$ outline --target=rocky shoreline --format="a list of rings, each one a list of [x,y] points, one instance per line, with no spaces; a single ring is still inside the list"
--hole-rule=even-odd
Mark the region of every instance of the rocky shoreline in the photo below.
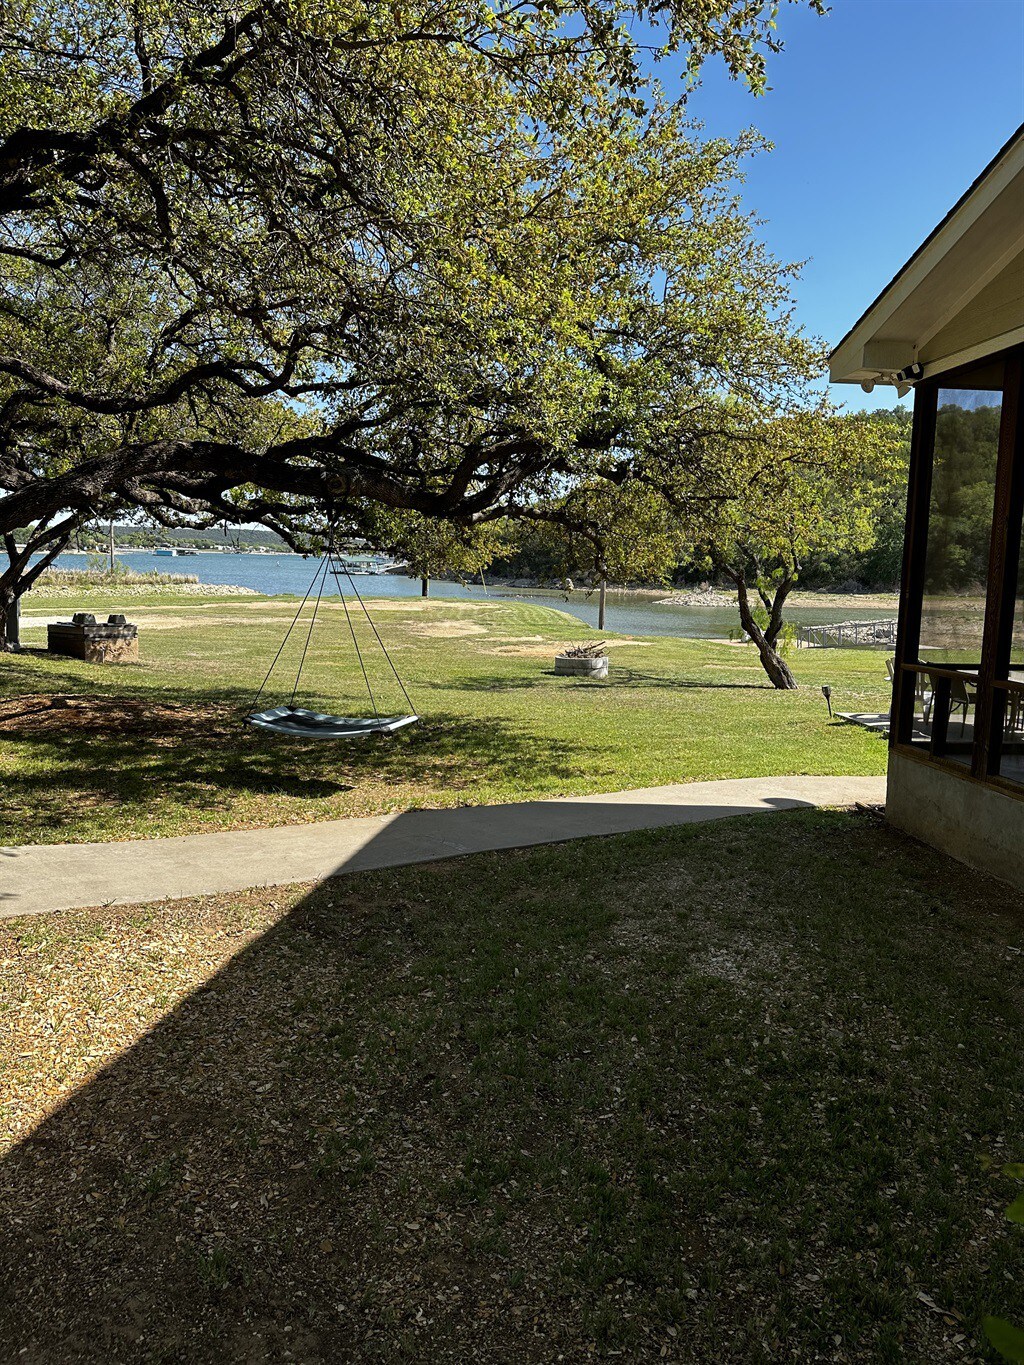
[[[667,596],[657,596],[656,603],[660,605],[719,609],[736,606],[735,595],[724,591],[711,588],[699,588],[671,593]]]
[[[184,596],[263,596],[257,589],[245,586],[201,583],[195,575],[178,575],[153,573],[148,575],[118,574],[111,575],[103,571],[77,570],[58,570],[51,573],[44,572],[32,590],[32,600],[66,596],[69,591],[82,590],[104,590],[115,591],[118,597],[137,597],[151,594],[155,591]]]
[[[660,587],[609,584],[607,591],[611,596],[626,595],[631,598],[644,598],[656,605],[722,610],[736,608],[736,596],[733,591],[709,585],[671,589]],[[841,613],[848,609],[863,610],[894,611],[898,608],[899,592],[832,589],[796,590],[787,601],[787,607],[834,609]],[[565,590],[561,585],[528,578],[487,579],[487,587],[516,591],[536,591],[565,596]],[[574,599],[597,596],[597,586],[578,584],[573,587],[572,595]]]

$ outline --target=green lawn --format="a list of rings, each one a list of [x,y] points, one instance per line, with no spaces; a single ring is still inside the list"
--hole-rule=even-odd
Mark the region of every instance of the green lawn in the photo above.
[[[992,1361],[979,1327],[986,1313],[1024,1322],[1024,1231],[1004,1216],[1022,1183],[1003,1168],[1024,1159],[1024,921],[1020,896],[858,814],[800,811],[348,877],[313,888],[285,888],[146,907],[110,907],[0,925],[0,1139],[0,1338],[5,1359],[43,1361],[537,1362],[834,1362],[915,1365]]]
[[[884,772],[885,744],[861,729],[829,720],[819,685],[831,683],[836,708],[877,711],[888,706],[883,657],[878,651],[798,651],[791,657],[802,687],[796,694],[773,691],[750,648],[699,641],[615,638],[609,682],[582,682],[553,675],[554,649],[597,632],[550,608],[506,602],[391,600],[376,615],[424,723],[396,736],[349,743],[295,742],[254,732],[239,721],[296,608],[290,599],[192,597],[164,593],[131,597],[122,607],[141,625],[142,663],[137,668],[88,666],[34,652],[0,659],[0,826],[6,843],[119,839],[322,819],[431,806],[492,803],[538,796],[606,791],[687,780],[780,774],[856,774]],[[367,709],[358,668],[337,603],[323,608],[299,700],[325,709]],[[119,605],[107,594],[32,602],[32,611],[59,615],[79,607],[105,613]],[[377,659],[383,708],[405,709],[399,692]],[[40,701],[55,693],[78,697],[81,704],[53,708]],[[43,629],[28,622],[23,637],[29,646],[44,644]]]

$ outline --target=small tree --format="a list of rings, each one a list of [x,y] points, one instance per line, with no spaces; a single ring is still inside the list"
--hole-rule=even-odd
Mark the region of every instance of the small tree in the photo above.
[[[483,522],[469,527],[444,519],[428,518],[416,513],[388,513],[376,512],[375,530],[370,532],[371,539],[379,548],[401,558],[412,576],[420,577],[422,597],[428,597],[430,579],[451,574],[460,579],[481,574],[498,556],[509,549],[508,528],[504,522]]]
[[[633,478],[615,483],[599,476],[578,484],[561,498],[523,510],[521,518],[544,526],[542,554],[553,579],[580,579],[590,587],[596,583],[601,589],[598,629],[604,629],[604,590],[607,583],[664,582],[679,560],[683,545],[683,531],[668,502],[656,490]]]
[[[688,518],[695,541],[710,565],[735,586],[741,625],[756,646],[766,674],[777,689],[796,689],[797,683],[779,649],[786,601],[799,581],[804,561],[827,550],[833,555],[866,550],[874,541],[879,513],[899,472],[899,429],[865,415],[843,416],[824,408],[765,425],[753,443],[741,452],[726,449],[718,453],[718,478],[731,495],[717,503],[703,504],[699,514]]]

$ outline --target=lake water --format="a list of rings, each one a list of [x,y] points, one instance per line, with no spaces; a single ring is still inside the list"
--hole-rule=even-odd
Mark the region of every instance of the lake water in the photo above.
[[[295,555],[198,553],[190,556],[162,556],[140,551],[117,555],[119,562],[137,572],[194,574],[202,584],[246,586],[266,595],[304,594],[316,569],[316,561]],[[622,591],[607,592],[606,625],[608,632],[700,638],[727,637],[731,631],[740,634],[736,608],[661,605],[648,595]],[[455,582],[431,581],[431,596],[466,600],[503,598],[547,605],[572,615],[596,629],[598,616],[598,595],[575,590],[568,601],[559,590],[467,587]],[[895,615],[895,611],[859,608],[851,606],[821,608],[797,607],[787,612],[787,619],[800,624],[822,624],[838,620],[872,620]],[[365,598],[420,597],[420,581],[402,575],[356,575],[354,582]],[[80,570],[96,558],[72,554],[58,557],[55,567]],[[338,595],[333,579],[329,574],[325,595]],[[32,610],[26,598],[25,610]]]

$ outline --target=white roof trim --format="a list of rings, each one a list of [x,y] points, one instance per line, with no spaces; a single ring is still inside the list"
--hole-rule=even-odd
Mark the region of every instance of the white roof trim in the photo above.
[[[954,357],[937,358],[927,353],[927,345],[964,312],[976,297],[1019,257],[1024,277],[1024,128],[1023,124],[829,356],[832,382],[894,383],[895,372],[925,356],[925,373],[936,373],[961,361],[960,356],[975,358],[1013,343],[994,336],[984,338],[984,345],[972,344]],[[1015,321],[1011,305],[1016,296],[1011,287],[1000,323]],[[1017,336],[1016,326],[1002,336]],[[978,269],[975,275],[969,265],[976,260]],[[976,337],[984,320],[973,327]],[[1020,321],[1024,325],[1024,297]]]
[[[942,373],[983,358],[988,355],[992,355],[1016,345],[1024,343],[1024,325],[1010,331],[958,352],[929,362],[923,366],[923,379]],[[879,382],[891,382],[879,378]]]
[[[924,346],[964,309],[974,298],[1006,268],[1011,264],[1015,257],[1024,253],[1024,223],[1017,238],[1000,257],[995,260],[988,269],[976,277],[950,307],[937,317],[931,325],[918,335],[916,343],[918,349]]]

